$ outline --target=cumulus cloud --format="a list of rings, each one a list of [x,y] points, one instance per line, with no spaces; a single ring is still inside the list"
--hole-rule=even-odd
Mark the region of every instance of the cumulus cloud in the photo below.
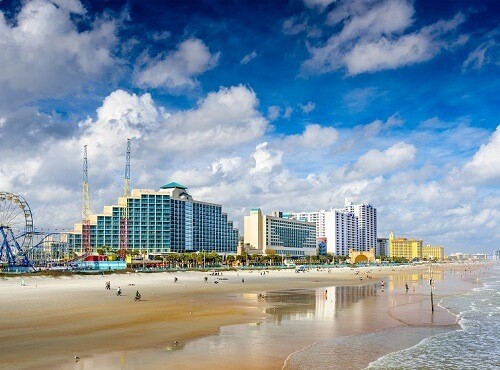
[[[417,151],[414,145],[403,142],[399,142],[383,151],[375,149],[369,151],[360,157],[353,165],[351,171],[352,172],[360,173],[364,175],[383,174],[390,173],[403,166],[407,166],[415,159],[416,151]]]
[[[230,147],[257,139],[263,135],[268,127],[268,122],[257,109],[259,103],[255,92],[242,85],[226,88],[222,87],[216,92],[212,92],[199,101],[196,108],[174,113],[166,120],[163,131],[159,137],[161,141],[158,144],[161,149],[172,151],[181,151],[195,153],[204,148],[219,148]]]
[[[462,173],[462,180],[468,183],[484,183],[493,182],[499,185],[500,181],[500,126],[497,126],[488,143],[482,145],[469,162],[464,165]]]
[[[282,151],[270,149],[267,142],[264,142],[256,146],[253,156],[255,162],[255,166],[251,169],[250,173],[254,174],[259,173],[268,173],[272,172],[274,168],[281,165],[282,161],[283,153]]]
[[[0,11],[0,83],[0,107],[8,107],[19,106],[35,99],[53,97],[61,97],[68,93],[79,89],[91,79],[95,79],[109,72],[116,63],[112,50],[117,43],[116,26],[114,20],[96,19],[87,31],[80,31],[74,19],[86,13],[81,3],[77,0],[63,1],[34,0],[23,4],[12,23],[6,20],[4,13]]]
[[[414,32],[404,34],[405,30],[409,28],[414,22],[414,10],[412,4],[405,0],[387,0],[380,2],[358,1],[343,1],[328,14],[328,23],[333,26],[342,25],[341,31],[331,36],[324,45],[316,46],[309,46],[310,58],[302,66],[302,73],[325,73],[346,68],[349,75],[397,68],[429,60],[442,50],[466,41],[465,37],[451,40],[445,38],[464,21],[465,17],[460,13],[450,20],[437,22]]]
[[[147,88],[145,87],[157,88],[162,87],[173,90],[191,89],[198,84],[196,77],[217,66],[220,55],[220,51],[212,54],[209,49],[201,39],[191,38],[180,43],[175,51],[171,51],[166,54],[160,55],[155,58],[146,57],[142,64],[136,70],[134,77],[135,84],[140,87]]]
[[[234,172],[239,172],[238,169],[240,169],[242,164],[242,158],[238,156],[234,157],[220,158],[212,163],[212,174],[222,174],[224,177]]]
[[[318,124],[311,124],[306,126],[302,134],[298,135],[290,135],[285,138],[284,143],[284,147],[290,147],[319,148],[324,148],[332,145],[336,143],[338,139],[338,133],[336,129],[332,127],[323,127]]]
[[[304,114],[308,114],[313,111],[316,107],[316,104],[313,102],[309,101],[306,105],[299,104],[299,106]]]

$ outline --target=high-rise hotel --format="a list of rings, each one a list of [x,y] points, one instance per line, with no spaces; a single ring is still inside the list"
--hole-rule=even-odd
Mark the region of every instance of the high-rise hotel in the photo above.
[[[340,255],[345,256],[349,254],[349,249],[356,251],[368,251],[372,248],[376,248],[377,228],[377,209],[368,204],[364,204],[354,205],[346,200],[344,208],[338,209],[323,210],[316,212],[307,212],[291,213],[291,217],[295,219],[314,223],[316,226],[316,238],[319,240],[326,240],[326,251],[335,255]]]
[[[98,248],[109,247],[117,252],[120,245],[120,236],[121,220],[126,213],[128,220],[128,250],[136,251],[140,253],[157,253],[203,251],[214,251],[218,253],[236,253],[238,241],[238,230],[233,227],[233,222],[228,220],[227,214],[222,212],[222,205],[208,203],[195,200],[187,193],[187,188],[177,183],[173,182],[161,187],[159,191],[139,189],[132,190],[131,195],[126,197],[119,197],[117,205],[105,206],[103,213],[90,215],[91,245],[94,251]],[[77,223],[73,232],[68,233],[68,241],[77,252],[82,250],[82,223]]]
[[[294,257],[304,257],[316,254],[316,227],[314,223],[289,218],[291,214],[286,214],[276,211],[269,215],[264,215],[258,207],[250,210],[250,215],[245,216],[244,221],[244,245],[261,253],[269,255],[270,249],[278,255]]]

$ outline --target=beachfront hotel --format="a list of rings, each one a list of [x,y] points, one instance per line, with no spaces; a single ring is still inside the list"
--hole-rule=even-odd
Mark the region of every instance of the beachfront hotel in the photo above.
[[[422,257],[425,259],[442,261],[444,258],[444,247],[442,246],[436,246],[428,245],[422,247]]]
[[[273,212],[272,215],[264,215],[258,207],[250,210],[250,215],[244,217],[244,245],[249,250],[254,250],[259,253],[267,254],[272,250],[278,255],[294,257],[302,257],[316,254],[316,226],[314,223],[292,219],[289,214],[284,214],[281,212]]]
[[[291,218],[316,224],[316,239],[321,240],[326,239],[326,251],[335,255],[347,256],[350,249],[357,251],[369,251],[376,248],[377,244],[376,240],[377,232],[377,209],[368,204],[362,204],[354,205],[346,199],[344,208],[338,209],[323,210],[315,212],[290,212]]]
[[[372,249],[376,250],[377,228],[377,210],[369,204],[358,204],[356,205],[346,199],[344,210],[345,212],[354,214],[358,219],[358,229],[359,251],[369,251]]]
[[[408,260],[418,259],[422,259],[422,247],[423,241],[420,239],[409,238],[400,237],[396,238],[393,231],[389,236],[389,254],[391,258],[405,258]]]
[[[91,245],[94,252],[99,248],[108,247],[117,252],[120,245],[120,221],[124,215],[128,214],[128,250],[141,253],[160,254],[172,252],[214,251],[220,254],[236,253],[238,241],[238,230],[233,227],[233,222],[228,220],[227,214],[222,212],[221,205],[194,200],[187,192],[187,188],[180,184],[172,182],[161,187],[158,191],[147,189],[133,189],[130,196],[118,198],[118,204],[104,207],[103,213],[90,215]],[[68,233],[68,241],[75,251],[82,251],[82,223],[76,223],[73,232]]]

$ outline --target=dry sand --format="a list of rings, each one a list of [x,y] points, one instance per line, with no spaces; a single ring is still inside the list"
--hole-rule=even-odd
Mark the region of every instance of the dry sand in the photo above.
[[[75,355],[81,358],[79,368],[97,368],[93,366],[81,367],[87,359],[118,352],[181,347],[188,341],[219,332],[219,327],[241,323],[258,322],[266,319],[266,309],[273,303],[257,299],[257,294],[289,289],[371,284],[383,278],[387,281],[385,298],[374,306],[356,313],[355,325],[340,324],[334,333],[327,333],[332,337],[371,332],[400,325],[449,325],[455,323],[455,317],[438,307],[432,319],[429,310],[427,289],[420,287],[409,295],[400,289],[410,279],[417,279],[427,272],[427,267],[374,268],[314,270],[298,274],[290,270],[272,271],[264,276],[257,271],[224,272],[221,280],[216,276],[209,276],[209,281],[204,283],[205,272],[154,273],[150,274],[140,273],[100,276],[76,276],[56,278],[44,277],[11,277],[0,280],[0,368],[73,368]],[[280,368],[288,354],[312,344],[298,340],[265,357],[244,359],[242,368],[262,367]],[[471,288],[474,284],[455,279],[453,284],[443,285],[436,297],[452,294]],[[180,359],[173,367],[196,368]],[[153,360],[143,363],[142,368],[160,368]],[[142,302],[133,302],[136,289],[142,294]],[[224,367],[231,368],[243,359],[239,357],[236,362],[226,361]],[[124,295],[118,298],[115,293],[118,286],[122,288]],[[107,280],[111,281],[111,291],[103,289]],[[207,362],[204,368],[221,366]],[[117,364],[116,368],[136,368]],[[180,280],[174,284],[174,275]],[[88,359],[87,365],[96,364]],[[373,279],[366,279],[367,272]],[[342,315],[349,317],[349,310]]]

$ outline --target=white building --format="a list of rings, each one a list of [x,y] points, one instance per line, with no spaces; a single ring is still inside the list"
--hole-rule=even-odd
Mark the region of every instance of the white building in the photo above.
[[[349,249],[358,250],[359,248],[358,227],[358,218],[352,213],[345,212],[344,210],[335,210],[333,209],[326,213],[326,225],[325,234],[327,241],[327,251],[336,255],[340,255],[345,256],[349,254]]]
[[[305,212],[289,213],[290,217],[294,219],[314,223],[316,226],[316,238],[326,238],[327,252],[336,255],[348,255],[349,248],[358,251],[368,251],[372,248],[377,249],[377,213],[375,208],[368,204],[354,205],[346,200],[345,208],[341,209],[322,210],[317,212]]]
[[[358,217],[358,226],[359,248],[360,251],[369,251],[371,248],[376,249],[377,243],[377,210],[369,204],[364,204],[354,205],[346,199],[345,202],[345,211],[352,213]]]
[[[326,233],[325,218],[328,211],[322,210],[318,212],[312,212],[292,213],[290,214],[291,218],[296,219],[302,221],[311,222],[316,225],[316,238],[326,238]]]

